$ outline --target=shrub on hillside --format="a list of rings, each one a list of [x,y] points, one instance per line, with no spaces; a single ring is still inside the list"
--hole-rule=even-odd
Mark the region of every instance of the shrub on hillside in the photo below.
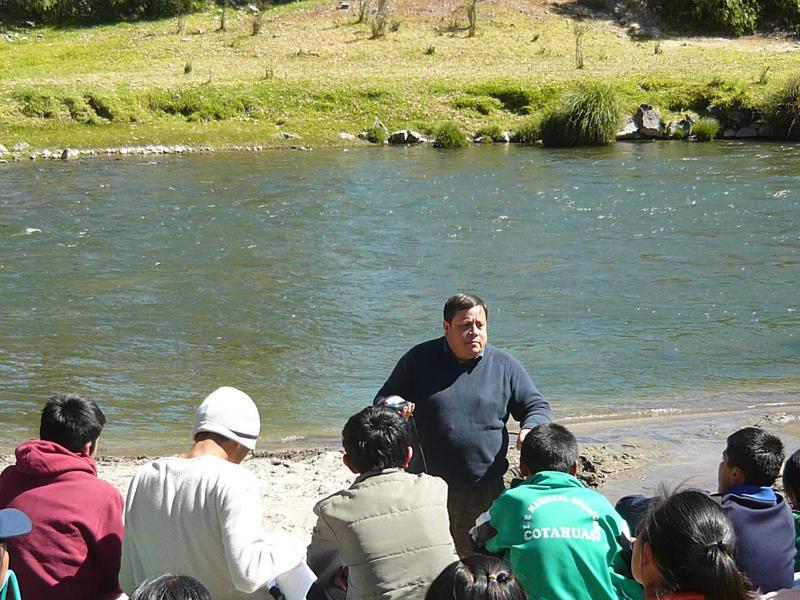
[[[90,23],[107,21],[168,17],[192,12],[201,6],[201,0],[0,0],[0,13],[13,19],[28,20],[58,24],[65,23]]]
[[[666,19],[670,20],[673,24],[682,28],[691,30],[720,32],[735,35],[740,35],[754,31],[758,23],[763,0],[651,0],[661,11]]]
[[[776,138],[796,141],[800,140],[800,76],[795,76],[786,82],[784,86],[770,98],[767,104],[766,115],[768,121],[772,126]]]
[[[561,147],[605,145],[615,142],[621,119],[622,105],[618,93],[611,85],[597,82],[591,82],[581,85],[567,94],[558,106],[545,113],[541,123],[541,138],[545,146]]]
[[[439,124],[435,130],[434,148],[455,149],[464,147],[468,144],[465,133],[461,129],[458,124],[452,121],[446,121]]]
[[[707,142],[712,140],[717,136],[720,126],[719,122],[712,118],[700,118],[692,127],[692,133],[698,142]]]

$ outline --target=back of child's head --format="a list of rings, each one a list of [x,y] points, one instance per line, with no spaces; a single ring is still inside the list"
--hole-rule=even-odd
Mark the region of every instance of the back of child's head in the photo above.
[[[526,600],[527,597],[521,585],[505,562],[498,558],[481,555],[473,555],[451,564],[442,571],[432,583],[425,596],[425,600]]]
[[[662,579],[659,594],[695,593],[703,595],[706,600],[744,600],[748,598],[751,590],[746,578],[741,574],[734,559],[735,545],[735,536],[732,524],[719,504],[703,492],[692,490],[685,490],[664,498],[655,498],[638,534],[637,543],[645,543],[651,547],[655,562]]]
[[[406,451],[411,441],[407,420],[392,409],[381,407],[368,407],[349,418],[342,432],[342,443],[351,465],[360,473],[404,466]]]
[[[753,427],[747,427],[737,431],[728,437],[725,451],[727,466],[740,468],[744,474],[746,484],[769,487],[773,485],[780,472],[784,457],[784,448],[780,439],[759,428]]]
[[[42,410],[40,424],[40,439],[57,443],[72,452],[80,452],[87,443],[93,443],[99,438],[106,421],[104,414],[94,401],[84,398],[77,394],[58,394],[51,397]]]
[[[130,600],[213,600],[210,591],[198,580],[190,576],[180,576],[167,573],[160,575],[154,576],[142,582],[130,596]]]
[[[545,423],[532,428],[523,441],[520,459],[521,464],[526,465],[532,475],[541,471],[550,471],[569,472],[579,457],[577,440],[571,432],[563,426],[555,423]]]
[[[786,496],[793,508],[797,509],[800,502],[800,450],[796,450],[786,461],[783,467],[783,485]]]

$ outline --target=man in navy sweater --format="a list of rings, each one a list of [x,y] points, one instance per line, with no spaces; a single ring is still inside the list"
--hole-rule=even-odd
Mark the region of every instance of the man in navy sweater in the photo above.
[[[408,417],[413,413],[417,436],[415,452],[420,459],[411,464],[410,472],[425,472],[443,478],[448,484],[448,506],[451,530],[458,552],[462,557],[473,552],[468,533],[478,515],[485,511],[504,489],[502,478],[508,467],[506,456],[509,438],[506,423],[510,415],[522,424],[518,445],[533,426],[550,421],[552,417],[550,405],[539,393],[530,377],[520,363],[510,355],[488,344],[488,310],[484,301],[475,295],[459,294],[447,300],[444,307],[444,337],[427,341],[412,348],[399,361],[374,400],[375,405],[393,404],[396,396],[410,403],[402,410]]]

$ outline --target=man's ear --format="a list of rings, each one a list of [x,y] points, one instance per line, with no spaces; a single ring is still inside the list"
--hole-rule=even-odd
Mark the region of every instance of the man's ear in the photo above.
[[[443,320],[443,329],[445,334],[448,332],[451,326],[451,324],[445,320]]]
[[[410,446],[406,447],[405,456],[403,463],[400,465],[402,469],[406,470],[408,467],[410,463],[411,459],[413,455],[413,448]]]
[[[573,463],[569,469],[568,473],[573,476],[576,476],[579,470],[579,459]]]
[[[355,474],[359,474],[359,470],[355,468],[347,454],[346,453],[343,457],[343,461],[350,471]]]

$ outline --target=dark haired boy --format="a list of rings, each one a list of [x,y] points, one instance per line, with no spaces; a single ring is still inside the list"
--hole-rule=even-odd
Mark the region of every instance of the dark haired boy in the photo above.
[[[429,585],[444,568],[458,558],[450,532],[447,508],[447,486],[443,480],[425,474],[413,475],[405,472],[413,453],[406,419],[385,407],[368,407],[350,418],[342,431],[345,465],[358,476],[352,485],[318,502],[313,509],[318,518],[308,550],[308,563],[318,576],[318,584],[335,597],[337,588],[346,590],[346,599],[423,599]]]
[[[8,540],[8,552],[22,591],[26,600],[75,600],[116,598],[121,592],[118,581],[123,530],[122,516],[123,502],[120,493],[108,483],[98,479],[94,460],[105,417],[97,404],[76,394],[52,396],[41,413],[40,439],[27,441],[16,448],[16,464],[6,468],[0,476],[0,508],[16,508],[30,515],[33,527],[29,535]]]
[[[736,560],[739,567],[755,587],[764,593],[792,587],[795,555],[795,532],[790,505],[771,488],[780,472],[784,457],[783,444],[779,438],[755,427],[748,427],[739,430],[729,436],[718,470],[718,494],[721,498],[721,505],[732,522],[736,536]]]
[[[530,597],[551,600],[616,600],[620,598],[642,598],[642,589],[637,583],[621,574],[626,571],[621,554],[623,547],[629,541],[627,525],[604,496],[585,487],[577,478],[579,454],[576,438],[565,427],[554,423],[535,426],[526,436],[521,449],[520,468],[525,479],[521,484],[503,493],[488,511],[490,536],[484,545],[487,551],[504,555]]]

